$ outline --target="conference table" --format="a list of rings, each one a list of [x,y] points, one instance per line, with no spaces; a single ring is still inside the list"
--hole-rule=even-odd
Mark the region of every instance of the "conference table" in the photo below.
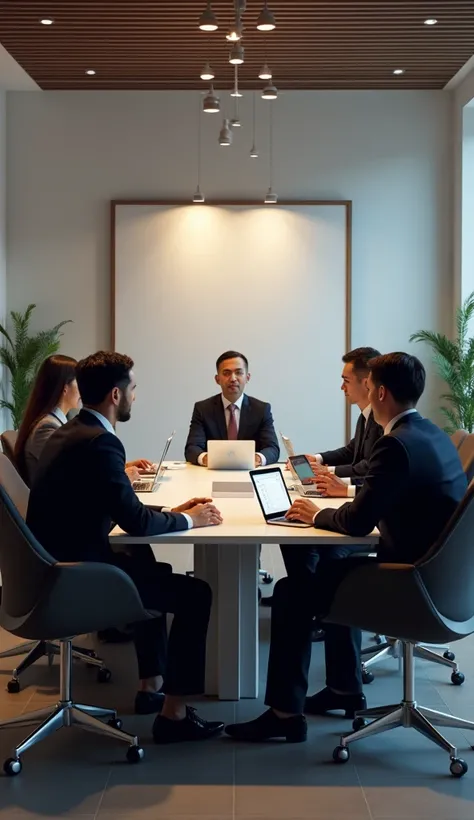
[[[197,528],[159,536],[132,537],[116,527],[110,534],[111,543],[194,544],[194,575],[210,583],[213,594],[213,604],[208,634],[206,670],[206,694],[225,700],[235,700],[258,697],[258,565],[260,544],[268,544],[307,545],[315,545],[319,547],[355,544],[369,546],[378,544],[378,536],[376,532],[364,538],[355,538],[313,527],[302,528],[266,525],[256,497],[219,497],[214,499],[223,516],[223,524],[215,527]],[[167,462],[165,472],[155,492],[138,494],[144,504],[172,507],[194,497],[213,497],[213,482],[251,482],[246,471],[215,471],[185,463]],[[345,499],[314,499],[320,508],[341,506]],[[284,471],[285,478],[291,480],[291,474]]]

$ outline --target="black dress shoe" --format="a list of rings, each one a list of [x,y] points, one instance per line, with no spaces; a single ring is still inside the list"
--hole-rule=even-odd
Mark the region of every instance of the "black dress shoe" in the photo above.
[[[345,712],[345,717],[353,719],[356,711],[367,709],[367,703],[364,693],[344,694],[338,694],[334,692],[329,688],[325,688],[314,695],[306,698],[304,712],[311,715],[322,715],[332,711],[341,710]]]
[[[258,742],[273,739],[283,739],[287,742],[294,743],[307,741],[307,723],[304,715],[293,716],[286,718],[280,718],[270,708],[255,720],[243,723],[231,724],[225,727],[225,732],[235,740],[251,742]]]
[[[138,691],[135,698],[135,713],[141,715],[145,715],[161,713],[165,697],[165,695],[161,692]]]
[[[187,741],[192,741],[205,740],[221,733],[224,727],[223,722],[213,721],[206,721],[199,716],[194,708],[190,707],[186,707],[186,716],[184,719],[175,721],[159,715],[155,719],[152,730],[155,743],[164,744]]]

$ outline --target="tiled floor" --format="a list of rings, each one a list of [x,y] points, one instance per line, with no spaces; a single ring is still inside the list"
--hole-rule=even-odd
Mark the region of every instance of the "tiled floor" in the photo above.
[[[307,744],[236,745],[222,737],[205,744],[157,747],[150,741],[151,718],[131,715],[136,669],[132,646],[103,646],[103,655],[113,671],[113,682],[103,685],[96,684],[94,671],[75,664],[75,695],[83,701],[116,706],[124,717],[124,728],[138,732],[147,754],[140,766],[127,765],[121,745],[96,736],[65,729],[25,754],[23,774],[13,779],[0,776],[0,820],[34,820],[71,816],[85,820],[221,820],[269,820],[314,818],[318,820],[408,820],[423,818],[438,820],[474,820],[474,756],[468,736],[458,731],[447,731],[472,769],[461,781],[449,777],[447,755],[413,731],[401,730],[370,739],[353,747],[351,759],[345,766],[334,766],[330,756],[341,732],[351,726],[340,718],[311,719]],[[461,688],[452,686],[446,669],[425,663],[417,663],[417,696],[421,703],[474,720],[474,639],[468,639],[454,647],[467,680]],[[25,677],[22,692],[10,696],[4,689],[12,663],[0,661],[0,720],[54,701],[57,693],[57,668],[38,663]],[[365,688],[370,705],[399,701],[401,682],[396,662],[390,659],[377,669],[375,683]],[[256,716],[262,709],[262,700],[234,703],[199,703],[201,713],[228,721]],[[261,628],[262,690],[264,681],[268,646],[268,610],[262,609]],[[0,731],[0,762],[9,755],[11,744],[25,733],[20,730]],[[322,685],[322,646],[314,646],[311,689]],[[281,570],[277,551],[264,552],[264,566],[279,575]],[[173,558],[179,570],[189,566],[189,551],[183,551]],[[1,649],[14,642],[0,632]]]

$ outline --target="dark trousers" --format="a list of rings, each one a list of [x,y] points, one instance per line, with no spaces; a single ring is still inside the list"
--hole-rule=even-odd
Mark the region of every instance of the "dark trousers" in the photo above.
[[[341,581],[357,567],[371,558],[354,558],[346,561],[330,560],[321,562],[317,572],[310,575],[303,581],[299,578],[289,577],[278,581],[274,591],[271,625],[271,639],[265,703],[273,708],[290,713],[302,713],[307,692],[312,643],[311,638],[313,616],[323,617],[328,614],[335,593]],[[326,685],[341,692],[362,692],[360,652],[361,646],[361,634],[360,630],[324,622],[325,634]]]
[[[140,680],[163,674],[164,681],[163,690],[166,694],[186,696],[203,693],[204,689],[206,639],[212,600],[211,589],[207,583],[199,579],[172,573],[170,565],[138,559],[125,555],[117,555],[113,561],[131,577],[137,588],[145,608],[160,612],[160,617],[134,624],[134,640],[138,663]],[[168,639],[166,637],[166,612],[174,615]]]
[[[311,546],[299,545],[280,545],[282,555],[288,577],[304,581],[309,579],[316,571],[320,562],[324,563],[331,560],[348,557],[350,553],[356,550],[356,547],[323,547],[319,548]]]

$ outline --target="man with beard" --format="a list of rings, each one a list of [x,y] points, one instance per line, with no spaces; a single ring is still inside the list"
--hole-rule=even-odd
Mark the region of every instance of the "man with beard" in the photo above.
[[[168,511],[160,507],[146,507],[138,499],[125,472],[125,450],[115,431],[116,423],[129,421],[136,388],[132,359],[117,353],[100,351],[77,363],[76,375],[84,408],[74,419],[61,427],[52,435],[42,453],[35,483],[30,495],[26,522],[34,535],[56,560],[63,562],[97,561],[113,564],[126,572],[136,585],[146,609],[174,615],[167,652],[164,618],[157,618],[134,625],[134,636],[140,681],[137,699],[148,698],[152,707],[148,711],[159,712],[153,727],[154,740],[159,743],[205,739],[221,731],[223,723],[203,721],[193,709],[186,707],[184,698],[204,692],[204,682],[206,638],[212,597],[209,586],[201,580],[163,571],[160,565],[140,560],[140,544],[133,546],[130,554],[114,553],[109,542],[109,533],[115,522],[131,536],[145,536],[169,533],[190,528],[221,524],[222,518],[210,499],[196,498]],[[160,693],[161,674],[165,682]]]

